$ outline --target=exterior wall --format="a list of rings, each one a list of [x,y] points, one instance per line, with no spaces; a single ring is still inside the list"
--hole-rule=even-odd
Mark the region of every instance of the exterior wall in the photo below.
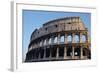
[[[78,30],[85,30],[86,28],[83,23],[81,22],[81,19],[79,19],[79,17],[73,17],[74,18],[70,17],[70,18],[63,18],[62,20],[59,19],[57,20],[52,21],[52,22],[51,21],[45,24],[46,25],[39,29],[33,34],[31,36],[34,36],[32,37],[32,40],[36,39],[37,38],[50,33],[52,33],[52,32],[59,32],[63,30],[63,31],[67,31],[67,30],[76,30],[77,28]],[[50,23],[51,22],[51,23]]]
[[[29,45],[28,51],[26,55],[26,62],[35,61],[40,61],[57,60],[73,60],[78,59],[80,60],[85,59],[89,59],[91,58],[91,54],[89,33],[87,29],[84,24],[79,17],[66,17],[68,18],[64,18],[53,20],[44,24],[42,28],[36,30],[32,33]],[[68,35],[69,37],[70,35],[72,40],[69,43],[68,39]],[[75,36],[77,35],[79,41],[77,42],[76,43]],[[62,43],[61,41],[61,37],[63,36],[64,41]],[[84,35],[86,41],[84,42],[82,38]],[[55,36],[57,40],[56,43],[54,42],[55,38]]]

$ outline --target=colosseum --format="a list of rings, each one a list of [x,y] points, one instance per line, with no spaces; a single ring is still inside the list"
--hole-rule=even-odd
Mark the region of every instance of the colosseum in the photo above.
[[[35,29],[31,35],[30,40],[30,42],[28,48],[28,52],[26,53],[26,57],[25,62],[33,62],[54,61],[60,61],[77,60],[86,60],[91,59],[91,50],[90,35],[88,29],[85,25],[81,18],[77,16],[75,17],[66,17],[52,20],[43,24],[39,29]]]

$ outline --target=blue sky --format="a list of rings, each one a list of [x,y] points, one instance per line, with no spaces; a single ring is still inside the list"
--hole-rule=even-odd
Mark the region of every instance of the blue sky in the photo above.
[[[47,11],[41,11],[27,10],[23,10],[23,14],[22,12],[23,18],[23,44],[22,42],[23,46],[22,53],[23,61],[25,59],[26,53],[28,50],[28,45],[30,41],[30,37],[32,32],[37,28],[39,28],[43,26],[41,25],[51,20],[59,18],[68,17],[73,16],[77,16],[81,17],[82,20],[88,29],[90,33],[91,27],[91,14],[90,13],[86,13],[72,12],[61,12]]]

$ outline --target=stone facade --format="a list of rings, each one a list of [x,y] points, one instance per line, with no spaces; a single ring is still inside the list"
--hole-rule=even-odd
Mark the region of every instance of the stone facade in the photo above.
[[[41,28],[34,30],[30,38],[30,42],[28,47],[28,51],[26,55],[26,59],[25,62],[35,62],[46,61],[50,61],[67,60],[84,60],[91,59],[91,48],[90,50],[91,45],[90,40],[90,36],[87,28],[82,21],[80,17],[65,17],[67,18],[62,18],[53,20],[48,22],[44,24],[43,25]]]

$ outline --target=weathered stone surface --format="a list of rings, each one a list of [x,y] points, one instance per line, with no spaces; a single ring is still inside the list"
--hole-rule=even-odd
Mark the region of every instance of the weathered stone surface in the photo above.
[[[26,55],[26,59],[25,62],[46,61],[64,60],[73,60],[78,59],[76,60],[80,59],[78,60],[87,59],[91,59],[91,53],[90,44],[91,44],[90,42],[89,33],[86,27],[80,18],[81,17],[65,17],[67,18],[62,18],[53,20],[48,22],[42,25],[44,26],[38,29],[34,30],[31,36],[29,46],[28,51]],[[80,41],[76,42],[75,35],[77,35],[79,40]],[[71,36],[72,40],[70,41],[68,41],[68,37]],[[85,36],[85,41],[81,41],[83,40],[82,37]],[[62,43],[61,40],[62,36],[64,40]],[[56,36],[56,40],[55,38]]]

